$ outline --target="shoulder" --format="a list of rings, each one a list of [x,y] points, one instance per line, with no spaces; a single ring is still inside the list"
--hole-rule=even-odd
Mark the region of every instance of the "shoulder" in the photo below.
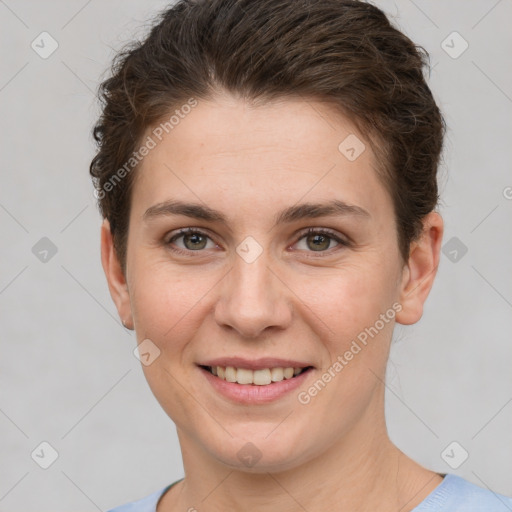
[[[496,493],[489,489],[484,488],[472,483],[465,479],[453,474],[448,474],[444,477],[443,481],[424,501],[414,508],[412,512],[508,512],[512,511],[512,498]]]
[[[169,485],[164,488],[160,489],[145,497],[135,501],[124,504],[109,510],[106,512],[156,512],[156,507],[158,502],[160,498],[171,486]]]

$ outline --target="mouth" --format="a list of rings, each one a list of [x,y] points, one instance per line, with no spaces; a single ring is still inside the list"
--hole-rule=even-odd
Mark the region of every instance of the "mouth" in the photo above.
[[[203,365],[197,365],[202,369],[221,380],[231,383],[250,386],[268,386],[286,380],[291,380],[296,378],[303,374],[312,370],[314,366],[296,367],[274,367],[262,368],[254,370],[248,368],[229,366],[221,366],[215,365],[211,366]]]

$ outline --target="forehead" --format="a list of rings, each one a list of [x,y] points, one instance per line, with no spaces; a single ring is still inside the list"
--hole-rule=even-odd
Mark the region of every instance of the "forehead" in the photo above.
[[[133,208],[148,206],[171,198],[189,198],[195,201],[216,202],[215,209],[229,206],[262,212],[277,204],[336,199],[356,204],[382,215],[390,208],[389,199],[375,171],[376,161],[368,141],[349,120],[328,104],[312,100],[290,99],[275,101],[255,106],[243,100],[227,96],[220,96],[213,101],[201,101],[185,115],[174,118],[174,124],[164,124],[174,113],[165,118],[161,124],[149,127],[144,137],[151,137],[155,144],[138,169],[133,191]]]
[[[180,118],[170,131],[165,125],[166,117],[161,124],[164,130],[162,137],[171,147],[176,142],[173,150],[176,157],[190,158],[199,156],[197,152],[205,156],[214,156],[215,153],[226,158],[231,154],[235,157],[272,151],[277,158],[284,157],[288,163],[294,160],[293,153],[299,159],[306,154],[321,154],[323,158],[336,159],[340,153],[339,144],[349,136],[356,137],[362,142],[364,138],[349,119],[336,112],[331,104],[316,100],[294,99],[279,99],[256,105],[251,102],[228,95],[220,95],[209,101],[198,101],[196,106]],[[193,156],[189,151],[192,147],[197,151]],[[372,156],[370,150],[365,157],[370,160]]]

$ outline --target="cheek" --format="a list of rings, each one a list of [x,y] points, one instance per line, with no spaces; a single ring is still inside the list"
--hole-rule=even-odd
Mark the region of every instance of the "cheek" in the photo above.
[[[358,272],[353,269],[338,274],[331,285],[323,287],[323,294],[317,294],[318,303],[315,310],[322,321],[316,323],[324,325],[322,333],[316,333],[321,337],[328,352],[328,357],[311,387],[304,389],[301,398],[306,412],[314,411],[312,422],[318,428],[322,428],[334,435],[342,429],[350,427],[364,412],[369,403],[374,399],[376,391],[381,386],[379,378],[384,380],[385,371],[394,324],[395,313],[393,295],[389,282],[389,276],[382,272],[371,272],[369,268],[366,273]],[[343,411],[342,417],[334,415],[331,411]]]
[[[343,339],[355,336],[366,327],[375,323],[381,315],[391,308],[396,294],[396,286],[392,282],[390,269],[380,268],[377,263],[373,265],[348,265],[327,275],[322,275],[321,279],[298,279],[295,290],[302,301],[314,311],[320,321],[325,324],[325,328],[336,340],[337,334]]]
[[[179,340],[177,333],[181,332],[194,316],[195,310],[200,307],[202,300],[215,283],[211,273],[205,274],[185,269],[170,268],[164,264],[158,263],[156,264],[142,264],[135,267],[133,288],[131,293],[132,309],[136,326],[145,337],[154,338],[156,343],[163,343],[172,339]]]
[[[150,345],[156,357],[149,365],[142,364],[142,369],[149,386],[158,402],[171,418],[180,426],[197,422],[201,413],[190,399],[190,392],[184,392],[184,384],[187,380],[187,376],[184,372],[190,363],[187,349],[189,341],[197,330],[198,315],[206,313],[201,310],[201,299],[211,286],[199,279],[192,281],[185,277],[178,277],[164,265],[145,265],[137,267],[131,293],[132,309],[139,344],[149,340],[155,345]]]
[[[324,286],[319,288],[324,293],[316,293],[316,300],[320,302],[315,307],[315,311],[322,321],[317,323],[322,332],[317,332],[327,350],[328,358],[324,360],[318,378],[325,382],[325,392],[321,382],[312,389],[306,389],[304,399],[310,399],[319,418],[320,424],[324,422],[335,430],[337,426],[337,420],[330,415],[325,416],[326,411],[337,410],[341,407],[345,412],[347,418],[358,418],[371,399],[379,382],[377,376],[384,377],[396,312],[393,308],[394,296],[390,269],[381,269],[376,265],[363,268],[347,268],[324,282]]]
[[[391,279],[392,272],[382,262],[367,255],[357,260],[347,260],[346,264],[335,269],[316,269],[286,270],[282,277],[293,291],[288,299],[292,308],[297,309],[298,320],[309,322],[324,341],[334,339],[332,350],[341,350],[339,339],[347,340],[356,337],[364,328],[374,324],[381,314],[391,307],[396,288]],[[132,310],[140,341],[149,338],[157,344],[166,346],[171,342],[175,352],[181,344],[185,344],[191,332],[195,331],[206,315],[214,310],[215,304],[210,301],[216,296],[214,288],[221,280],[224,270],[191,266],[171,266],[165,262],[141,258],[133,258],[133,281],[130,286]]]

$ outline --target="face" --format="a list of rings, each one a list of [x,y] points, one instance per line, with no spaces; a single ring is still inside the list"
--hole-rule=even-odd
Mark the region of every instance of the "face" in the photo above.
[[[121,317],[131,316],[139,343],[145,343],[148,365],[143,365],[144,374],[159,403],[176,424],[181,442],[210,460],[254,472],[292,468],[311,459],[358,432],[370,429],[382,418],[382,384],[394,322],[411,323],[426,295],[404,298],[412,274],[400,259],[392,203],[375,170],[377,163],[367,140],[350,122],[321,103],[288,100],[254,107],[226,95],[211,101],[202,101],[145,156],[134,183],[128,235],[126,284],[106,274]]]

